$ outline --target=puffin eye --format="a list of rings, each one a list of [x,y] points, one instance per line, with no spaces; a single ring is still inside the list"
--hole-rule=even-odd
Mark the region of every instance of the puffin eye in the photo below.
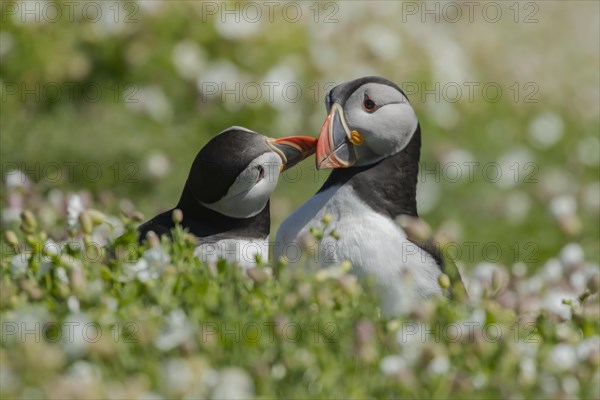
[[[376,103],[365,93],[364,97],[363,104],[364,109],[368,112],[372,112],[373,111],[378,107]]]
[[[263,179],[265,174],[264,168],[260,165],[257,167],[258,173],[257,182]]]

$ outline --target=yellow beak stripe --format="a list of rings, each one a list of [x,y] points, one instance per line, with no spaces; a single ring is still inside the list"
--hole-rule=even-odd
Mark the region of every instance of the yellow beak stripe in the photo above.
[[[361,145],[364,143],[364,139],[360,133],[358,131],[354,130],[351,133],[350,137],[349,139],[352,144],[357,145]]]

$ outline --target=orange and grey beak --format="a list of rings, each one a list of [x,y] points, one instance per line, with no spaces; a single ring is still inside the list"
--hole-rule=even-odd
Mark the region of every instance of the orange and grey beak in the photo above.
[[[316,164],[318,169],[337,168],[346,168],[352,166],[356,161],[355,145],[359,145],[363,143],[363,139],[360,133],[355,130],[351,131],[346,123],[342,107],[338,103],[334,103],[321,129],[318,139],[316,154]]]
[[[268,139],[267,143],[271,148],[274,151],[281,157],[283,163],[281,171],[288,169],[315,153],[317,143],[317,139],[306,136],[291,136],[277,139]]]

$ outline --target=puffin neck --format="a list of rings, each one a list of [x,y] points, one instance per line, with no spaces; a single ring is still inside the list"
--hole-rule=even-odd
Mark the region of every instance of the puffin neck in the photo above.
[[[248,218],[236,218],[227,216],[210,209],[204,206],[195,200],[192,193],[188,189],[186,185],[176,208],[181,209],[184,217],[183,224],[183,228],[189,228],[190,232],[201,238],[216,235],[221,235],[224,237],[259,239],[264,239],[269,235],[270,229],[270,200],[260,213]]]
[[[354,167],[343,169],[334,169],[327,180],[321,188],[319,192],[335,186],[350,185],[360,199],[375,211],[393,218],[402,215],[417,216],[416,193],[420,155],[421,137],[420,126],[418,126],[410,141],[402,151],[381,161],[376,164],[362,167]]]

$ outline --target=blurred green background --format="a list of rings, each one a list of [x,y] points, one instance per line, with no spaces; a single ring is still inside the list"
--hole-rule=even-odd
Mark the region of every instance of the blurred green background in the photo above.
[[[0,38],[1,96],[0,138],[3,182],[22,169],[44,195],[57,188],[69,192],[88,191],[109,213],[125,207],[127,198],[148,217],[175,205],[194,156],[209,139],[228,126],[241,125],[274,137],[294,134],[317,135],[326,114],[322,99],[333,84],[366,75],[381,75],[403,86],[416,110],[423,132],[422,166],[432,173],[422,174],[419,184],[419,209],[422,217],[460,244],[458,257],[466,268],[484,260],[510,265],[518,260],[535,269],[546,259],[557,256],[568,242],[580,245],[588,261],[598,264],[600,190],[599,91],[599,3],[594,1],[469,3],[441,2],[202,2],[198,1],[78,2],[63,2],[60,16],[54,2],[2,2]],[[328,175],[326,171],[316,172],[312,158],[282,178],[272,201],[273,233],[286,215],[312,195]],[[478,243],[470,255],[466,243]]]

